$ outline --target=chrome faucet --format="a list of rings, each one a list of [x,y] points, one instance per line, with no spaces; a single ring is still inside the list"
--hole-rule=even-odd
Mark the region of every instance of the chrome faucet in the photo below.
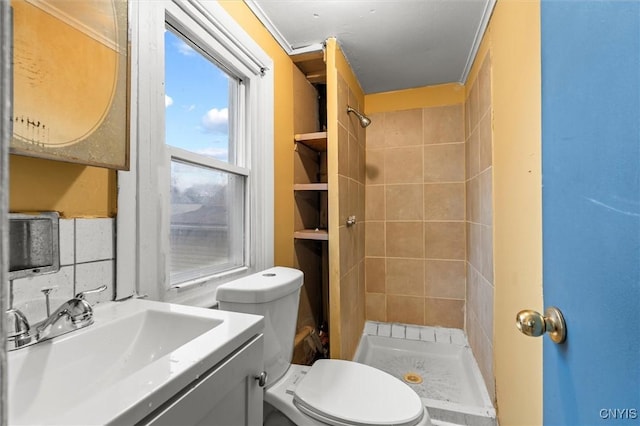
[[[22,327],[22,333],[17,335],[17,328],[8,336],[9,340],[9,350],[17,349],[23,347],[56,337],[66,333],[86,327],[94,323],[92,306],[84,299],[87,294],[97,293],[106,290],[107,286],[104,285],[98,288],[78,293],[75,297],[65,302],[43,321],[30,328],[26,319],[22,316],[26,325]],[[18,317],[14,313],[13,317]]]

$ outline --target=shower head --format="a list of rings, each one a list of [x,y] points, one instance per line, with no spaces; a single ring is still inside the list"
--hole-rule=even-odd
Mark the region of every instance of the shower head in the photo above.
[[[365,128],[369,125],[371,124],[371,119],[362,114],[356,110],[349,106],[347,106],[347,113],[354,113],[357,117],[359,120],[361,127]]]

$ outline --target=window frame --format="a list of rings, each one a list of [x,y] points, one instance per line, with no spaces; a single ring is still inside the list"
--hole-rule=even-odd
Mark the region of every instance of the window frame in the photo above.
[[[208,307],[214,305],[216,287],[224,282],[273,266],[273,111],[274,107],[273,62],[257,43],[237,24],[217,2],[192,0],[156,0],[152,2],[129,2],[132,59],[130,112],[131,144],[130,150],[131,168],[129,172],[118,172],[118,187],[116,299],[147,295],[150,299]],[[242,79],[246,101],[246,120],[238,119],[238,123],[247,123],[240,131],[249,143],[237,145],[236,164],[224,163],[222,170],[248,171],[245,196],[245,266],[236,269],[193,279],[169,287],[169,239],[170,193],[169,188],[171,151],[180,149],[165,144],[164,99],[164,33],[168,24],[182,33],[187,31],[192,42],[206,49],[214,48],[216,61]]]

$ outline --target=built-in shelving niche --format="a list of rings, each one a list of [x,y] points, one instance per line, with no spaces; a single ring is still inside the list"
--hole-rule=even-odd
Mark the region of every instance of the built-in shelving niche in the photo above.
[[[294,64],[294,135],[292,143],[294,154],[294,179],[292,187],[294,198],[294,266],[304,272],[304,284],[301,294],[293,362],[310,364],[314,360],[309,345],[310,333],[318,333],[320,326],[329,322],[329,271],[328,246],[330,242],[328,236],[328,204],[329,192],[327,176],[326,91],[325,87],[326,71],[322,52],[292,57]]]

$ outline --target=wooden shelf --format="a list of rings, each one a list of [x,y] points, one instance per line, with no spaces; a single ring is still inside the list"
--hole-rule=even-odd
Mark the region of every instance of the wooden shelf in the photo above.
[[[295,142],[301,143],[316,151],[327,151],[327,132],[313,132],[315,133],[296,134],[294,137]]]
[[[290,56],[292,60],[305,75],[307,80],[311,83],[319,83],[326,84],[326,65],[324,59],[324,51],[317,51],[294,55]]]
[[[294,231],[294,238],[299,239],[313,240],[317,240],[328,241],[328,231],[325,229],[302,229],[304,230]]]
[[[310,183],[308,184],[294,184],[294,190],[297,191],[327,191],[328,189],[328,183]]]

